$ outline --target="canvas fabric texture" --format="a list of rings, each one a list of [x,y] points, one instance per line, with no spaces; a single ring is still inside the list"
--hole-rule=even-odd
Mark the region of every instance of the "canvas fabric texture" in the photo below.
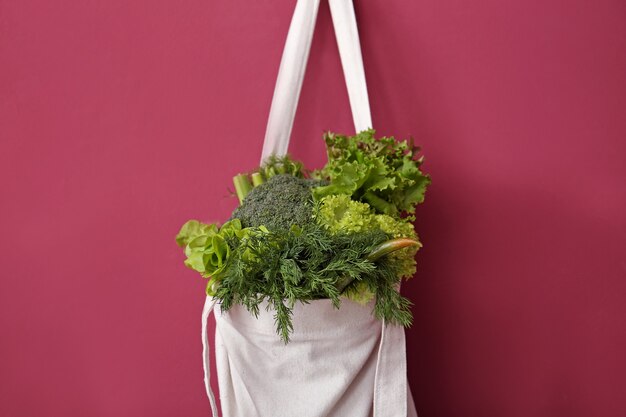
[[[381,350],[382,324],[371,315],[372,304],[364,306],[345,300],[337,311],[328,300],[316,300],[307,305],[297,304],[294,309],[294,332],[289,343],[285,345],[277,336],[272,312],[262,309],[258,320],[239,305],[222,314],[218,306],[215,312],[216,326],[215,346],[222,413],[224,417],[236,416],[313,417],[417,416],[405,375],[396,375],[395,368],[399,365],[393,361],[379,362]],[[404,384],[385,380],[376,380],[377,376],[386,375],[392,378],[404,378]],[[384,399],[375,412],[374,395],[377,389]],[[404,386],[404,394],[397,392],[398,386]],[[398,349],[397,345],[388,344],[390,349]]]

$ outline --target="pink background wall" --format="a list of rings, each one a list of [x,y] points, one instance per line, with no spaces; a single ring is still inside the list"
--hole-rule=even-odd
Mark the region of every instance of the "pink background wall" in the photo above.
[[[257,164],[280,56],[294,1],[38,0],[0,1],[0,326],[0,416],[207,416],[201,368],[200,323],[204,281],[182,266],[183,257],[173,240],[179,227],[186,219],[223,220],[236,203],[226,192],[232,176]],[[626,406],[626,3],[622,0],[497,0],[468,2],[463,0],[360,0],[357,9],[375,127],[381,134],[417,137],[434,181],[416,222],[425,246],[418,256],[419,274],[403,288],[414,301],[415,324],[408,332],[409,374],[420,417],[517,416],[625,416]],[[352,132],[351,119],[327,5],[323,3],[294,132],[293,155],[316,167],[323,163],[322,130]]]

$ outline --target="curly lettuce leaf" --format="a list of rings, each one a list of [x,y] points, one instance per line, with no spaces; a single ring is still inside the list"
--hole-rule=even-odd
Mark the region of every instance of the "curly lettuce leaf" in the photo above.
[[[353,136],[348,136],[326,133],[324,138],[327,146],[328,162],[324,169],[312,173],[315,177],[329,181],[328,185],[315,188],[312,193],[316,201],[331,195],[345,194],[351,196],[354,200],[366,202],[378,212],[396,217],[415,212],[415,206],[424,201],[424,194],[430,181],[429,177],[421,172],[419,168],[423,160],[415,158],[420,149],[408,141],[397,141],[392,137],[374,138],[375,131],[370,129]]]
[[[317,222],[325,227],[332,233],[361,233],[379,229],[392,238],[409,238],[420,242],[412,223],[404,219],[400,219],[384,214],[377,214],[368,204],[355,201],[346,195],[334,195],[323,198],[317,206],[315,213]],[[411,278],[416,272],[415,256],[421,245],[404,248],[388,255],[397,265],[398,274],[404,278]]]
[[[205,224],[196,220],[190,220],[181,227],[179,232],[176,237],[176,243],[181,247],[187,246],[189,242],[193,240],[199,236],[208,235],[217,233],[218,227],[214,224]]]
[[[409,238],[419,242],[418,237],[411,222],[405,219],[401,219],[385,214],[377,214],[368,204],[352,200],[347,194],[325,196],[316,206],[315,215],[316,221],[327,229],[331,234],[348,233],[363,233],[378,229],[382,231],[391,238]],[[387,255],[388,260],[394,264],[398,278],[410,279],[415,274],[416,270],[415,256],[422,244],[408,247],[393,252]],[[374,292],[369,286],[362,282],[355,281],[352,285],[348,286],[343,294],[349,299],[362,304],[366,304],[374,298]]]
[[[178,244],[184,247],[184,251],[187,258],[184,263],[188,267],[199,272],[204,276],[208,277],[217,273],[223,268],[230,250],[223,235],[220,235],[220,231],[216,224],[206,224],[193,220],[189,220],[182,228],[176,238]]]
[[[249,228],[243,228],[240,219],[232,219],[219,227],[215,224],[205,224],[196,220],[191,220],[184,224],[176,238],[177,243],[184,248],[184,252],[187,258],[184,263],[187,267],[198,272],[204,277],[209,279],[207,287],[207,294],[214,295],[222,273],[228,267],[228,263],[232,250],[238,246],[247,238],[251,236],[261,236],[270,232],[265,227]],[[248,254],[251,259],[254,255]]]

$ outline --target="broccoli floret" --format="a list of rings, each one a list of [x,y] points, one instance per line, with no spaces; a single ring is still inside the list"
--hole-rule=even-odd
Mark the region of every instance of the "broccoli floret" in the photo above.
[[[289,230],[293,224],[302,227],[314,221],[312,214],[313,201],[311,189],[322,184],[319,180],[314,180],[298,178],[292,175],[285,175],[281,174],[272,177],[264,183],[256,187],[248,193],[243,202],[231,215],[231,219],[239,219],[244,227],[254,227],[263,226],[272,231]]]

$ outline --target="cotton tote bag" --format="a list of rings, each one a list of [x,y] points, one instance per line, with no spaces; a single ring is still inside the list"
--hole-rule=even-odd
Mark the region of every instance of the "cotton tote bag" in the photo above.
[[[202,333],[206,392],[211,404],[212,415],[218,417],[217,407],[210,385],[210,349],[207,332],[208,317],[214,311],[216,323],[215,348],[222,417],[417,417],[406,374],[405,329],[376,320],[372,314],[373,305],[360,305],[345,299],[338,310],[326,299],[312,301],[308,304],[296,304],[293,313],[293,332],[286,346],[276,335],[273,314],[261,306],[258,319],[238,304],[222,313],[215,299],[207,297],[202,316]],[[282,155],[286,153],[309,53],[320,0],[298,0],[295,9],[284,49],[270,112],[261,160],[272,154]],[[357,132],[372,127],[367,91],[355,15],[352,0],[329,0],[330,7],[355,126]]]

